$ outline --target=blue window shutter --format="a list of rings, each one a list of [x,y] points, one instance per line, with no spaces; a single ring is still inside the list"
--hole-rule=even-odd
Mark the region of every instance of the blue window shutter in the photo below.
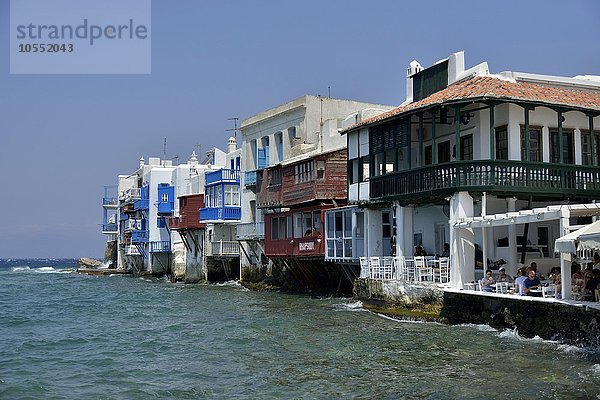
[[[259,169],[263,168],[267,165],[266,162],[266,153],[264,148],[259,148],[258,151],[258,167]]]
[[[265,161],[266,165],[264,166],[268,166],[270,165],[269,158],[269,146],[266,146],[265,149]]]
[[[279,160],[277,161],[282,161],[283,159],[283,144],[281,140],[279,143]]]

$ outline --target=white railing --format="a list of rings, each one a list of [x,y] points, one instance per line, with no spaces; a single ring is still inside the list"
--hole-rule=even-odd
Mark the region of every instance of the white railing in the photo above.
[[[141,195],[140,188],[130,188],[122,193],[119,199],[125,202],[126,202],[138,199],[140,199]]]
[[[129,245],[125,247],[125,255],[140,255],[140,253],[138,249],[135,245]]]
[[[238,256],[240,251],[239,246],[239,242],[235,241],[211,241],[212,256]]]
[[[256,222],[252,223],[242,223],[237,225],[236,230],[236,237],[238,240],[253,239],[260,239],[264,238],[264,222]]]

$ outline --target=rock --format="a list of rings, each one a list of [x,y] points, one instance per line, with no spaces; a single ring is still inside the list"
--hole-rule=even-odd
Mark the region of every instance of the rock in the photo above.
[[[78,266],[86,268],[98,268],[102,266],[102,262],[98,260],[85,257],[80,257],[77,262]]]

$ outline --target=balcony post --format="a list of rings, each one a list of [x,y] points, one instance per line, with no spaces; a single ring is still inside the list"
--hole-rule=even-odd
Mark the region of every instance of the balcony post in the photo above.
[[[408,118],[408,134],[407,132],[408,138],[407,156],[408,160],[408,169],[410,170],[412,167],[412,126],[411,122],[412,118],[412,114]],[[398,166],[398,170],[400,170],[400,166]],[[397,162],[400,164],[400,161]]]
[[[424,166],[424,157],[423,138],[424,134],[423,133],[423,113],[419,113],[419,133],[418,131],[419,138],[419,166]]]
[[[524,136],[525,152],[525,161],[528,162],[530,161],[530,134],[529,132],[530,124],[529,117],[530,119],[529,108],[530,107],[524,106],[524,111],[525,131]]]
[[[433,109],[432,113],[431,111],[432,117],[431,129],[432,151],[432,163],[433,165],[437,165],[438,161],[437,149],[436,136],[436,123],[435,118],[436,120],[437,109]]]
[[[495,147],[495,104],[491,103],[489,110],[489,131],[490,153],[490,160],[496,160]],[[489,184],[495,185],[495,165],[493,165],[490,170]]]
[[[593,116],[592,114],[588,114],[589,127],[590,137],[590,142],[591,150],[590,148],[591,160],[591,165],[597,167],[598,163],[596,159],[597,154],[596,153],[596,143],[594,131]]]
[[[456,148],[455,156],[455,160],[459,160],[460,158],[460,109],[460,105],[456,105],[455,108],[455,150]]]
[[[562,117],[562,111],[559,110],[557,113],[558,121],[558,136],[559,156],[559,164],[563,164],[564,160],[563,153],[563,138]]]

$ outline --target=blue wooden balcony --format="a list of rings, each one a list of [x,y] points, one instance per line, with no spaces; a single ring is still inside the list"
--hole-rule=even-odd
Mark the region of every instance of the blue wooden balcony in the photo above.
[[[148,210],[149,206],[149,200],[147,199],[139,199],[134,201],[134,209],[135,211],[142,210]]]
[[[118,204],[118,199],[115,197],[104,197],[103,200],[103,206],[115,206],[115,208]]]
[[[115,223],[109,223],[107,224],[103,224],[102,227],[102,232],[105,233],[117,233],[117,224]]]
[[[222,207],[214,208],[200,208],[200,221],[210,221],[241,220],[241,207]]]
[[[163,253],[170,252],[171,250],[171,245],[170,241],[151,241],[150,244],[149,252],[152,253]]]
[[[239,185],[240,179],[240,170],[224,169],[219,170],[211,172],[206,174],[205,177],[206,181],[206,185],[210,185],[212,184],[224,182],[229,183],[238,183]]]
[[[244,186],[247,187],[256,186],[257,182],[257,172],[256,170],[254,171],[249,171],[245,172],[244,182]]]
[[[149,240],[149,231],[147,230],[135,230],[131,232],[131,242],[134,243],[147,243]]]
[[[157,205],[159,215],[171,215],[174,210],[174,186],[169,184],[163,183],[158,184],[158,197],[159,201]]]

